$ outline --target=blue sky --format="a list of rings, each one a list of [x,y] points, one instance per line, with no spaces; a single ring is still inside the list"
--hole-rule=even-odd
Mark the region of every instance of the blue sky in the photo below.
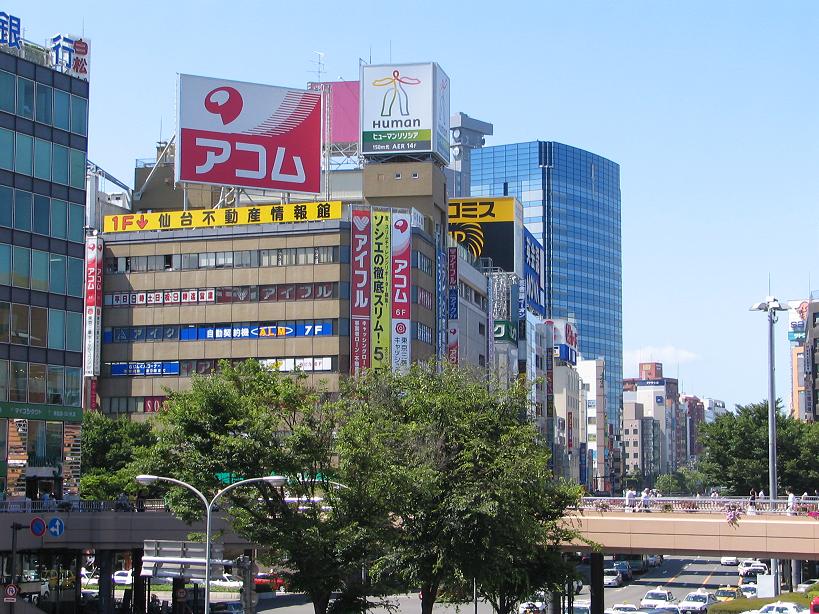
[[[437,60],[451,77],[452,109],[495,124],[491,145],[540,139],[560,141],[604,155],[621,164],[625,376],[635,375],[638,360],[663,360],[668,376],[680,376],[683,391],[742,404],[766,397],[766,324],[764,314],[747,311],[771,290],[783,300],[805,297],[811,276],[819,289],[819,230],[816,182],[819,158],[818,98],[819,3],[730,1],[526,2],[233,2],[186,1],[126,3],[90,2],[55,3],[6,0],[0,9],[21,16],[27,39],[41,41],[55,32],[86,33],[92,48],[90,158],[130,184],[135,158],[152,156],[155,141],[174,132],[175,73],[182,72],[297,87],[315,78],[314,50],[325,53],[325,78],[357,79],[359,58],[376,62]],[[790,366],[784,317],[777,328],[777,390],[788,406]]]

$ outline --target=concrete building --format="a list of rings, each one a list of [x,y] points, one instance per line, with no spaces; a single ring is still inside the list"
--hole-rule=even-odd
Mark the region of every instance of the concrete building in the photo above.
[[[704,406],[704,419],[706,423],[712,423],[718,417],[728,412],[725,401],[707,397],[702,399]]]
[[[20,19],[3,13],[4,33],[0,41],[0,324],[0,493],[8,498],[77,495],[80,461],[79,440],[82,417],[84,242],[89,85],[87,79],[87,43],[59,35],[54,38],[54,48],[46,49],[22,39]],[[64,55],[76,52],[77,66],[66,65]]]
[[[657,419],[660,427],[661,439],[659,473],[673,472],[686,462],[687,454],[686,421],[684,409],[679,400],[679,387],[676,379],[663,377],[662,363],[640,363],[639,368],[640,377],[623,380],[623,402],[633,401],[642,404],[644,415]]]
[[[646,416],[642,404],[634,401],[625,401],[623,411],[623,441],[626,475],[639,476],[645,486],[652,486],[659,472],[660,448],[660,432],[659,423],[656,419]]]
[[[805,336],[804,347],[803,370],[804,406],[800,407],[803,419],[815,422],[819,417],[819,296],[812,294],[806,316]]]
[[[694,395],[680,394],[680,402],[685,411],[686,423],[687,461],[694,462],[701,455],[703,448],[699,441],[699,426],[705,422],[705,404],[701,399]]]
[[[555,475],[580,483],[580,450],[579,446],[581,429],[580,424],[581,413],[580,408],[580,377],[575,367],[567,362],[556,360],[553,367],[555,424],[555,428],[553,452],[555,456]]]

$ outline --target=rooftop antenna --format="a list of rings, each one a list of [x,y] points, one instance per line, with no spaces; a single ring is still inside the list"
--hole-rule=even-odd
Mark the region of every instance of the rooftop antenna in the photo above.
[[[317,56],[317,59],[312,61],[316,66],[315,72],[317,76],[317,82],[321,83],[324,72],[325,65],[324,60],[325,53],[320,51],[315,51],[314,49],[313,53]]]

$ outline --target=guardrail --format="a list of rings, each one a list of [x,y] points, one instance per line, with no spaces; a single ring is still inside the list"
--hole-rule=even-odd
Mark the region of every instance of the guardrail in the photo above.
[[[160,499],[148,499],[135,502],[129,501],[94,501],[77,499],[49,500],[12,499],[0,501],[0,513],[53,513],[58,512],[67,513],[122,512],[162,512],[167,511],[164,501]]]
[[[819,519],[819,497],[797,497],[793,506],[789,506],[787,498],[779,498],[772,502],[768,499],[758,499],[752,504],[747,497],[650,497],[645,501],[639,495],[628,500],[624,497],[583,497],[577,509],[605,512],[677,512],[714,514],[734,511],[749,515],[758,515],[765,514],[813,516]]]

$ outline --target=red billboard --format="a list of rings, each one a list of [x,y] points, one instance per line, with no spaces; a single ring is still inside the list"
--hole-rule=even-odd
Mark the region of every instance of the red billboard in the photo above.
[[[103,301],[102,288],[103,266],[103,240],[97,236],[87,237],[85,248],[84,321],[84,376],[93,377],[100,375],[101,314]]]
[[[179,76],[177,108],[179,137],[176,154],[176,181],[181,182],[200,183],[282,191],[320,193],[321,171],[321,95],[316,92],[183,74]]]
[[[308,83],[308,89],[314,91],[328,91],[330,137],[329,142],[333,144],[352,143],[358,143],[360,136],[359,128],[360,124],[360,100],[359,81],[338,81],[334,82],[314,82]]]
[[[372,227],[370,210],[365,208],[353,208],[351,230],[351,322],[351,353],[350,366],[352,375],[371,367],[371,275]]]

